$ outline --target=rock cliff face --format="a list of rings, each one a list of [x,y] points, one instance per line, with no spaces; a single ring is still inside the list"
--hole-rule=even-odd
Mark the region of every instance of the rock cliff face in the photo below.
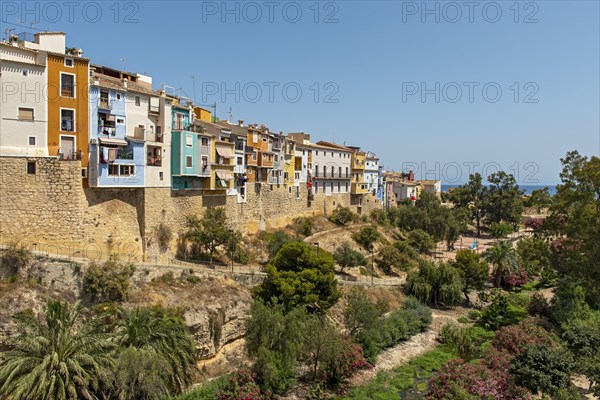
[[[244,327],[252,302],[249,289],[232,280],[191,274],[189,269],[175,268],[155,268],[146,266],[137,269],[133,279],[133,286],[129,300],[124,303],[124,307],[144,306],[157,304],[183,309],[186,322],[194,338],[199,362],[212,360],[226,345],[242,340],[246,332]],[[81,299],[81,277],[86,265],[36,258],[20,274],[19,281],[11,283],[0,283],[0,351],[7,348],[9,338],[18,333],[17,326],[11,317],[18,312],[30,309],[37,313],[41,312],[46,301],[51,298],[58,298],[72,302]]]

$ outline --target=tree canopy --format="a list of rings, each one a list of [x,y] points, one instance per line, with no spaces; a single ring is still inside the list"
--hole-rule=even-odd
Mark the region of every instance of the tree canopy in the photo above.
[[[339,293],[334,272],[335,261],[332,254],[322,249],[310,246],[303,242],[293,242],[284,244],[271,262],[266,265],[267,279],[259,288],[257,293],[266,303],[276,298],[276,302],[282,302],[288,311],[294,307],[305,305],[313,310],[326,310],[334,304],[339,297]]]

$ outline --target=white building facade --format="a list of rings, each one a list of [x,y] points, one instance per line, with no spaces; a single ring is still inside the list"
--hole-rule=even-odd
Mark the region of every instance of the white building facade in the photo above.
[[[1,98],[0,117],[0,156],[21,156],[48,157],[48,131],[47,116],[48,112],[47,63],[47,52],[17,46],[19,42],[13,37],[10,43],[0,43],[0,94]]]
[[[321,145],[311,145],[312,155],[312,162],[313,166],[312,170],[313,192],[316,194],[323,194],[328,195],[340,193],[350,193],[352,177],[351,167],[352,155],[352,150],[343,150],[338,148]]]

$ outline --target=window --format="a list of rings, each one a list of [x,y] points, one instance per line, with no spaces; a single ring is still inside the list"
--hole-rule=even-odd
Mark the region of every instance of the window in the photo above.
[[[187,134],[185,140],[186,147],[192,147],[193,145],[193,136],[189,134]]]
[[[141,105],[141,101],[140,96],[135,96],[134,98],[135,102],[135,106],[139,106]]]
[[[333,150],[331,153],[331,157],[334,157],[334,153]]]
[[[157,135],[161,135],[162,133],[162,127],[157,125],[156,128],[156,133]]]
[[[32,108],[23,108],[19,107],[18,112],[18,119],[24,121],[33,121],[34,119],[34,109]]]
[[[334,183],[332,182],[330,182],[330,189],[333,194],[334,188]]]
[[[115,164],[109,164],[108,169],[108,176],[118,176],[119,174],[119,165]]]
[[[346,182],[345,187],[346,192],[348,192],[348,185],[349,187],[348,182]]]
[[[88,177],[88,169],[86,168],[81,168],[81,174],[82,178],[87,179]]]
[[[36,144],[36,137],[34,136],[29,136],[28,139],[28,144],[31,146],[35,146]]]
[[[64,61],[64,65],[68,67],[73,67],[74,65],[74,60],[71,58],[65,58]]]
[[[159,180],[162,181],[163,181],[164,177],[163,179],[163,173],[161,170],[159,173]]]
[[[243,165],[243,161],[242,157],[237,157],[237,165]]]
[[[135,174],[135,166],[133,165],[119,165],[119,172],[120,176],[134,176]]]
[[[335,171],[334,173],[335,168],[333,165],[331,168],[331,177],[334,177]]]
[[[348,167],[346,167],[346,177],[349,177],[349,174]]]
[[[325,178],[327,174],[326,170],[326,166],[323,166],[323,175]]]
[[[258,153],[254,152],[252,154],[252,159],[255,160],[257,159],[257,154]]]
[[[339,175],[339,177],[342,177],[342,167],[339,167],[338,171]]]
[[[208,138],[204,137],[202,138],[201,139],[201,145],[204,146],[208,146]]]
[[[208,166],[208,158],[205,156],[203,156],[202,159],[202,171],[205,172],[207,170]]]
[[[61,130],[63,131],[74,132],[75,130],[74,110],[70,109],[61,109]]]
[[[121,94],[119,93],[116,94],[116,98],[119,102],[121,99]]]
[[[193,164],[193,157],[191,156],[186,156],[186,168],[192,168]]]
[[[33,161],[29,161],[31,162],[27,162],[27,174],[32,174],[32,175],[36,174],[36,163]]]
[[[75,97],[75,92],[74,88],[75,84],[75,76],[71,74],[61,73],[61,96],[64,97],[71,97],[71,98]]]
[[[341,184],[339,181],[337,184],[337,189],[338,193],[341,192]]]
[[[314,155],[318,156],[319,152],[318,154],[318,150],[317,149],[315,153],[317,153]]]
[[[116,122],[118,123],[116,124],[124,124],[124,119],[120,118],[117,118]]]

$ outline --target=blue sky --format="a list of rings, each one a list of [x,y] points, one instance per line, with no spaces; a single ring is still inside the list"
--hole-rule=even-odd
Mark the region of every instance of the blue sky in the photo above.
[[[557,183],[561,158],[568,150],[577,149],[585,155],[599,154],[600,144],[600,34],[598,1],[472,2],[472,9],[460,2],[406,2],[400,1],[276,2],[179,2],[173,1],[76,3],[70,16],[67,3],[55,2],[61,14],[43,3],[2,2],[2,19],[13,24],[24,18],[24,31],[34,19],[36,28],[66,31],[68,46],[81,47],[92,62],[152,75],[157,89],[163,83],[209,103],[217,102],[217,115],[227,119],[231,107],[234,120],[266,124],[274,130],[309,132],[315,140],[334,140],[374,151],[380,155],[386,169],[417,169],[417,177],[442,179],[446,183],[464,182],[470,171],[493,173],[498,167],[515,174],[520,184]]]

